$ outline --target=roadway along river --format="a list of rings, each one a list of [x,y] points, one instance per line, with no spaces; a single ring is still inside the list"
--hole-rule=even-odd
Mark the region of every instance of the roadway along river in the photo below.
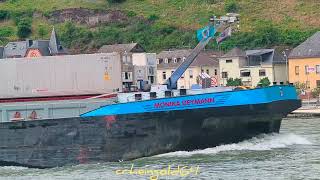
[[[243,179],[320,179],[320,118],[301,119],[295,118],[289,118],[283,120],[280,134],[265,135],[235,144],[231,144],[190,152],[175,152],[137,160],[129,162],[123,162],[83,165],[64,167],[49,169],[36,169],[20,167],[0,167],[0,179],[87,179],[104,179],[108,180],[127,179],[133,180],[148,179],[156,179],[156,175],[160,175],[158,179]],[[129,174],[135,173],[139,175]],[[177,169],[179,165],[179,172]],[[151,173],[154,173],[152,177]]]

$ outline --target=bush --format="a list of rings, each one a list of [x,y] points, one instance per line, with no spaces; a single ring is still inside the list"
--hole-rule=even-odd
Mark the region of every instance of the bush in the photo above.
[[[31,27],[31,20],[29,19],[21,19],[17,25],[17,36],[20,38],[24,38],[28,37],[31,33],[32,32]]]
[[[12,27],[2,27],[0,30],[0,37],[8,37],[12,35],[13,35],[14,30],[13,29]]]
[[[226,86],[242,86],[242,80],[239,78],[234,78],[236,79],[230,78],[226,80],[228,81],[227,82]]]
[[[267,77],[260,79],[260,80],[257,85],[259,87],[267,87],[271,84],[268,78],[269,77]]]
[[[121,3],[125,1],[126,0],[107,0],[108,3]]]
[[[159,16],[158,16],[154,14],[153,14],[149,16],[148,19],[150,21],[155,21],[159,19]]]
[[[315,88],[311,91],[312,97],[317,98],[319,97],[320,92],[320,88],[318,87],[319,88]]]
[[[4,10],[0,10],[0,20],[3,20],[9,18],[9,12]]]
[[[229,13],[234,13],[238,11],[238,6],[235,0],[227,0],[225,3],[225,11]]]
[[[303,92],[301,91],[306,91],[307,88],[305,83],[296,82],[294,85],[296,89],[297,93],[297,94],[301,94]]]

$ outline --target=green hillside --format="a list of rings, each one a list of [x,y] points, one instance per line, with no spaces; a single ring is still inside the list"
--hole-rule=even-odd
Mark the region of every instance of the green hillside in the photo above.
[[[12,41],[26,38],[41,39],[48,39],[53,25],[55,26],[63,44],[71,49],[73,53],[88,52],[92,52],[104,44],[137,42],[143,45],[147,51],[154,51],[158,52],[163,49],[174,48],[194,47],[196,43],[195,35],[194,31],[207,23],[208,19],[211,15],[223,15],[229,11],[235,11],[241,15],[240,32],[234,34],[232,38],[222,43],[219,49],[226,50],[236,46],[246,48],[280,46],[288,46],[293,47],[303,41],[313,33],[320,29],[320,21],[316,18],[320,16],[320,1],[306,0],[225,0],[128,0],[118,3],[110,3],[117,0],[12,0],[3,1],[0,1],[0,45],[5,45],[8,41]],[[58,22],[55,18],[55,12],[71,8],[94,9],[98,12],[120,11],[125,20],[102,23],[94,26],[90,26],[85,23],[71,21]],[[218,48],[214,42],[210,44],[209,48]]]

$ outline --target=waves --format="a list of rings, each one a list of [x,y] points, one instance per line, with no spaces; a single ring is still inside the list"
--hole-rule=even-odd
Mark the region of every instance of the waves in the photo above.
[[[216,154],[220,152],[233,151],[241,151],[245,150],[250,151],[261,151],[270,150],[278,148],[285,148],[289,146],[296,145],[311,145],[312,143],[308,140],[305,138],[298,135],[292,134],[271,134],[265,135],[266,134],[247,140],[238,143],[222,145],[216,147],[204,149],[203,150],[187,151],[179,151],[158,155],[155,157],[186,157],[199,154],[201,155],[205,155]]]

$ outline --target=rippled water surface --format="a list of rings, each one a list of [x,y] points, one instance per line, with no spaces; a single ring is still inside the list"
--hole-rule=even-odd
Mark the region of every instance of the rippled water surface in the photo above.
[[[283,119],[283,121],[280,134],[262,135],[252,139],[235,144],[229,144],[207,149],[188,152],[184,151],[174,152],[128,162],[107,163],[72,166],[47,169],[38,169],[19,167],[0,167],[0,179],[104,179],[108,180],[127,179],[133,180],[148,179],[181,179],[320,179],[320,118],[303,119],[293,118]],[[179,172],[177,169],[179,165]]]

